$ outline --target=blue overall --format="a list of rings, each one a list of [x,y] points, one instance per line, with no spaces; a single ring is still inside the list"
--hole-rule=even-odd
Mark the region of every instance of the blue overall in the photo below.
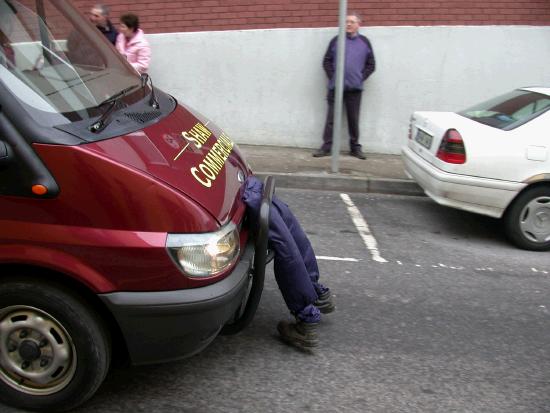
[[[272,206],[270,210],[270,216],[268,240],[269,247],[274,253],[274,271],[276,280],[285,302],[291,313],[304,322],[314,323],[320,321],[320,310],[313,305],[319,295],[329,290],[318,282],[319,278],[319,270],[313,249],[309,240],[295,217],[288,206],[274,195],[272,199]],[[253,222],[257,222],[261,203],[263,184],[257,178],[250,176],[246,181],[243,187],[242,199],[247,206],[247,211]]]

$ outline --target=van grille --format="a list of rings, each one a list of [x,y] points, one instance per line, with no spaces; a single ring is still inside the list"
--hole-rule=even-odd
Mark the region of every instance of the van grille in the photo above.
[[[157,118],[161,115],[161,111],[152,111],[148,112],[129,112],[125,113],[125,117],[126,116],[134,121],[138,123],[144,124],[153,120]]]

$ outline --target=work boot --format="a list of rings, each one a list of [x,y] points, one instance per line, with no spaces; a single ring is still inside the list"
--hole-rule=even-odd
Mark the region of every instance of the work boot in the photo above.
[[[306,352],[313,352],[314,348],[318,346],[318,336],[316,331],[318,323],[308,323],[298,320],[294,324],[286,321],[280,321],[277,326],[277,329],[283,341],[288,344]]]
[[[334,304],[330,290],[327,290],[318,296],[318,299],[314,302],[314,306],[318,308],[321,313],[325,314],[332,313],[335,309],[335,304]]]

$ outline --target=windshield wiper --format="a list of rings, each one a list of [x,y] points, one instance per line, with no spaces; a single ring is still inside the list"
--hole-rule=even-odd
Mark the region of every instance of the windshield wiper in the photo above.
[[[156,97],[154,90],[152,79],[147,73],[143,73],[142,75],[141,73],[141,80],[142,88],[146,88],[145,87],[149,82],[151,89],[151,97],[149,101],[149,105],[155,109],[158,109],[160,106]]]
[[[95,107],[99,108],[107,104],[110,104],[106,111],[102,114],[100,118],[91,125],[90,124],[89,130],[94,133],[98,133],[102,131],[108,124],[108,120],[111,114],[115,108],[117,103],[119,99],[127,94],[133,90],[140,87],[140,85],[133,85],[124,89],[101,102]]]

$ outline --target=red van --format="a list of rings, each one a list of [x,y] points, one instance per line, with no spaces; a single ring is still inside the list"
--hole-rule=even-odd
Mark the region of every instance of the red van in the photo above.
[[[221,129],[171,96],[153,87],[148,75],[139,76],[98,30],[67,2],[58,0],[0,0],[0,285],[0,401],[20,408],[47,411],[70,410],[92,396],[105,378],[112,359],[126,359],[135,364],[155,363],[187,357],[203,349],[221,332],[236,333],[251,321],[261,294],[266,259],[267,226],[273,183],[267,180],[259,222],[249,222],[240,195],[243,182],[252,173],[234,143]]]

